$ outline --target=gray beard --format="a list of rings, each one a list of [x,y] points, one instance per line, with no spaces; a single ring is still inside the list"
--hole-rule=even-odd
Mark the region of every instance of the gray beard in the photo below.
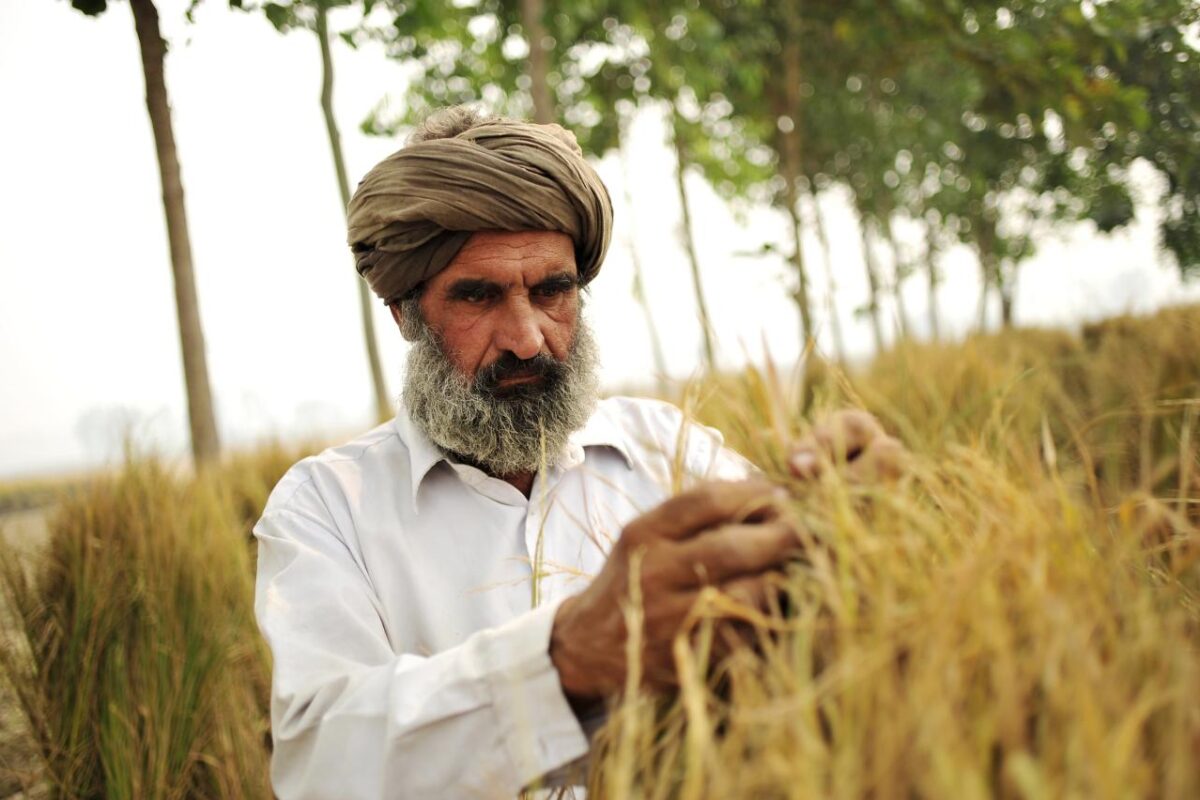
[[[408,358],[402,399],[411,418],[430,440],[444,451],[499,477],[535,471],[557,459],[572,433],[586,425],[598,399],[597,348],[590,329],[580,317],[566,361],[551,363],[540,382],[519,386],[508,392],[497,391],[482,367],[474,380],[462,374],[449,359],[440,340],[427,324],[419,320]]]

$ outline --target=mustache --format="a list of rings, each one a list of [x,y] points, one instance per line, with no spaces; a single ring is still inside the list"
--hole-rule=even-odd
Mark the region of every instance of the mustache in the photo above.
[[[547,385],[562,379],[566,371],[566,366],[548,353],[540,353],[530,359],[521,359],[511,352],[506,352],[493,362],[477,372],[474,383],[477,390],[490,395],[501,394],[505,396],[526,392],[531,389],[539,394]],[[537,378],[541,380],[510,387],[500,387],[500,382],[514,378]]]

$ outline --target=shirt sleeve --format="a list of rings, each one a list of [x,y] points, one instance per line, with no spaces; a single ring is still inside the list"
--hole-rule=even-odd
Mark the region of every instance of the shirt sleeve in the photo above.
[[[330,522],[314,511],[284,506],[265,513],[253,530],[259,544],[255,608],[258,622],[274,656],[271,707],[273,742],[272,783],[281,800],[383,798],[510,798],[545,775],[587,754],[589,744],[565,697],[547,650],[557,603],[539,607],[502,626],[477,632],[459,645],[428,657],[394,652],[369,578]]]
[[[746,458],[724,445],[724,437],[719,430],[682,418],[680,424],[686,426],[681,443],[684,449],[684,469],[693,480],[721,480],[734,481],[743,480],[759,474],[759,470]]]

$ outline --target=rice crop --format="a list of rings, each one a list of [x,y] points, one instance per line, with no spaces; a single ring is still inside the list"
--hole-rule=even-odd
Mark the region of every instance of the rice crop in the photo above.
[[[252,618],[253,554],[249,533],[272,485],[297,455],[275,448],[230,461],[219,473],[193,478],[177,474],[153,458],[134,458],[118,473],[72,489],[51,517],[47,548],[28,565],[10,559],[3,568],[7,603],[16,629],[3,651],[2,662],[24,714],[42,769],[22,780],[61,798],[150,798],[267,797],[269,660]]]
[[[1148,319],[1121,318],[1090,327],[1078,338],[1059,332],[1020,331],[949,345],[904,345],[879,359],[863,374],[847,376],[830,367],[809,368],[807,386],[783,377],[770,367],[716,380],[696,393],[696,415],[724,430],[732,443],[793,490],[792,513],[806,540],[806,555],[778,582],[778,599],[767,612],[738,605],[713,589],[694,610],[689,634],[676,642],[681,691],[668,699],[628,691],[601,737],[589,782],[594,795],[609,798],[1103,798],[1200,796],[1200,461],[1196,425],[1200,402],[1200,317],[1195,309],[1174,309]],[[873,410],[913,448],[910,474],[895,486],[849,486],[832,473],[814,485],[799,484],[782,468],[787,443],[805,432],[809,419],[848,402]],[[708,665],[714,639],[736,628],[754,640],[714,669]],[[627,621],[636,632],[637,608],[630,607]]]

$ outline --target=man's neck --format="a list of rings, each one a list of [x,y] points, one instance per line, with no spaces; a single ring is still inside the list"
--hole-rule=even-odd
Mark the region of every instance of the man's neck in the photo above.
[[[530,497],[535,474],[532,472],[521,472],[512,475],[500,476],[496,476],[512,485],[520,491],[526,498]]]
[[[458,462],[475,467],[488,475],[505,481],[511,484],[527,498],[531,495],[532,487],[536,472],[528,471],[519,472],[508,475],[498,475],[472,458],[456,453],[450,453],[451,457]]]

